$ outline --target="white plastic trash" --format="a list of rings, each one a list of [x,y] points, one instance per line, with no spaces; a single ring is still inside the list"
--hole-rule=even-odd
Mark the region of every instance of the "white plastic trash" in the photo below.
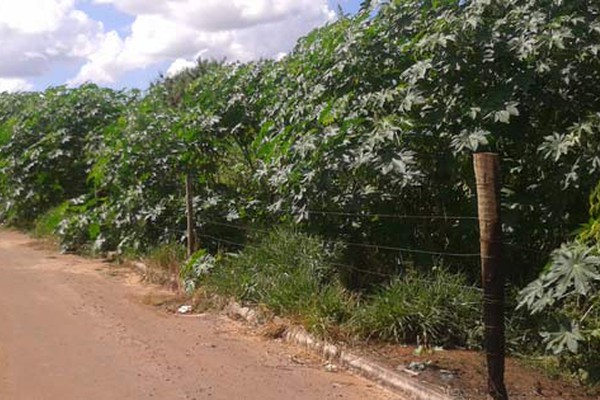
[[[190,305],[182,305],[178,310],[177,312],[180,314],[187,314],[191,312],[192,310],[192,306]]]

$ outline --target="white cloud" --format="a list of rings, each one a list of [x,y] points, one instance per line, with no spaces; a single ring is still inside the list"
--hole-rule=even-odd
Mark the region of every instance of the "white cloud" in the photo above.
[[[95,3],[111,4],[121,11],[136,16],[153,14],[198,28],[203,31],[217,31],[235,29],[241,29],[246,27],[278,21],[299,14],[321,13],[325,8],[328,15],[329,13],[327,2],[322,0],[181,0],[147,1],[143,0],[95,0]]]
[[[119,55],[123,50],[124,44],[118,33],[112,31],[107,34],[102,36],[99,41],[94,52],[90,53],[85,64],[81,68],[76,78],[69,81],[69,85],[77,85],[88,81],[99,82],[115,82],[118,78],[118,72],[110,68],[110,63],[117,59]]]
[[[58,29],[64,16],[73,8],[73,0],[20,0],[16,1],[4,0],[0,3],[0,25],[19,32],[27,34],[34,34],[54,31]]]
[[[103,25],[99,22],[92,20],[84,13],[75,9],[74,0],[0,0],[0,69],[0,78],[29,78],[35,76],[42,76],[49,71],[56,65],[80,62],[85,59],[96,50],[96,43],[103,34]]]
[[[177,58],[171,65],[168,69],[166,74],[168,77],[172,77],[186,70],[194,68],[197,64],[195,61],[192,61],[181,58]]]
[[[33,89],[33,85],[32,85],[23,79],[9,78],[0,78],[0,93],[5,92],[15,92],[28,91]]]
[[[166,9],[166,1],[162,0],[94,0],[94,3],[101,4],[112,4],[119,10],[126,13],[133,15],[155,13],[160,13]]]
[[[334,19],[336,14],[328,7],[327,0],[167,0],[161,1],[127,0],[95,0],[96,3],[111,4],[119,10],[135,16],[129,35],[119,40],[119,46],[115,45],[117,32],[112,32],[105,36],[99,51],[91,55],[79,73],[71,82],[75,84],[90,80],[103,83],[113,83],[125,72],[165,62],[172,62],[172,68],[192,63],[199,52],[205,57],[246,61],[263,57],[275,57],[290,50],[297,39],[317,26]]]
[[[336,14],[328,7],[328,0],[0,0],[0,78],[4,85],[23,85],[33,77],[39,78],[58,68],[79,66],[79,72],[67,83],[78,84],[88,81],[99,83],[118,83],[125,73],[159,65],[171,64],[169,73],[191,65],[200,53],[202,57],[246,61],[263,57],[276,58],[290,51],[297,39],[314,28],[334,19]],[[112,5],[114,9],[134,17],[133,23],[123,31],[107,31],[101,21],[96,21],[76,7],[84,2]],[[63,82],[47,82],[55,84]]]

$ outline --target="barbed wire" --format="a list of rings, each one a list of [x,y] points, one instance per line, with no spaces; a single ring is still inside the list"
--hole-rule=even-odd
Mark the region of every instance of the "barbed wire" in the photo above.
[[[376,249],[410,253],[414,253],[455,257],[475,257],[480,256],[480,253],[457,253],[412,249],[383,245],[365,244],[361,243],[343,242],[350,246],[371,248]],[[228,227],[236,229],[261,233],[268,234],[269,230],[252,227],[236,225],[231,223],[227,223],[212,221],[204,221],[205,223],[213,225]],[[509,247],[528,252],[543,255],[548,255],[549,253],[545,251],[533,249],[507,242],[503,242],[502,244]],[[427,217],[411,216],[405,216],[408,217],[421,218],[425,218]],[[477,217],[462,217],[464,219],[475,218]],[[455,217],[449,217],[450,220]]]
[[[475,216],[463,216],[441,215],[416,215],[402,214],[368,213],[355,213],[336,211],[314,210],[306,210],[305,212],[309,214],[320,215],[342,216],[349,217],[375,218],[388,219],[403,219],[426,220],[444,220],[451,221],[462,220],[479,221],[480,219]]]
[[[383,272],[370,270],[352,265],[335,262],[329,262],[328,264],[332,266],[339,267],[363,273],[390,279],[401,276],[401,273],[385,273]],[[445,286],[460,288],[467,290],[471,290],[479,292],[483,292],[483,290],[474,286],[461,285],[441,282],[428,279],[411,277],[411,279],[430,284],[435,284]],[[245,244],[217,237],[217,236],[205,234],[198,234],[199,237],[207,238],[221,243],[225,243],[243,248],[248,247],[255,249],[259,248],[250,244]]]
[[[251,245],[251,244],[235,242],[230,240],[217,237],[212,235],[202,234],[197,234],[198,238],[199,237],[207,238],[221,243],[224,243],[243,248],[247,247],[257,249],[258,247]]]
[[[342,240],[339,242],[351,247],[366,248],[376,250],[390,251],[402,253],[411,253],[437,256],[460,257],[471,258],[476,257],[480,257],[481,253],[459,253],[414,249],[384,245],[350,242]],[[204,221],[204,223],[209,224],[228,227],[244,231],[251,231],[268,234],[269,231],[262,229],[238,225],[213,221]],[[338,242],[325,240],[325,242],[331,245],[336,245]]]
[[[520,250],[527,252],[545,255],[547,256],[551,253],[548,251],[546,251],[534,249],[519,245],[507,242],[502,242],[503,245]]]
[[[331,265],[363,273],[386,278],[395,278],[403,275],[400,273],[386,273],[378,271],[374,271],[361,268],[356,266],[334,262],[330,262]],[[475,286],[462,285],[458,284],[446,283],[429,279],[411,277],[412,280],[414,280],[430,284],[435,284],[460,288],[471,290],[483,293],[483,289],[479,288]]]
[[[363,247],[367,246],[370,248],[376,248],[386,250],[410,253],[421,253],[431,255],[442,255],[461,257],[474,257],[478,256],[481,257],[481,253],[454,253],[440,252],[421,250],[414,250],[382,245],[371,245],[340,241],[340,243],[358,247]],[[227,227],[240,230],[260,233],[265,234],[270,234],[269,230],[252,227],[237,225],[230,223],[226,223],[208,220],[204,220],[203,223],[213,225]],[[546,251],[534,249],[508,242],[502,242],[502,245],[519,250],[532,253],[546,256],[550,255],[551,251]],[[334,241],[324,241],[330,245],[337,244]],[[178,230],[176,231],[187,235],[187,231],[183,230]]]
[[[386,278],[393,278],[399,276],[399,274],[395,274],[385,273],[379,271],[375,271],[364,269],[354,266],[352,266],[335,262],[334,262],[329,263],[333,266],[349,269],[353,270],[354,271],[363,273],[375,276]]]
[[[479,253],[455,253],[436,251],[422,250],[406,248],[397,247],[384,245],[379,245],[359,243],[351,242],[342,242],[349,246],[356,247],[373,249],[378,250],[382,250],[399,252],[404,253],[412,253],[429,255],[433,255],[455,257],[479,257],[482,255]]]
[[[268,230],[264,229],[256,228],[247,226],[237,225],[230,223],[218,222],[210,220],[203,220],[202,222],[210,225],[214,225],[219,226],[228,227],[240,230],[256,232],[265,234],[269,234],[270,232]]]

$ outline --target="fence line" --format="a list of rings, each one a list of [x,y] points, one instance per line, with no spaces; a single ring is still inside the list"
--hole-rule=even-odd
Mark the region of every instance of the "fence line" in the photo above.
[[[313,210],[304,211],[309,214],[320,215],[342,216],[353,217],[371,218],[392,219],[403,219],[426,220],[464,220],[477,221],[480,219],[475,216],[458,216],[436,215],[429,215],[431,216],[423,215],[388,214],[368,213],[361,213],[339,212],[335,211]]]
[[[369,274],[376,276],[388,278],[392,278],[399,277],[401,274],[395,274],[385,273],[377,271],[373,271],[365,269],[350,265],[334,262],[328,263],[334,266],[345,268],[358,272]],[[456,287],[459,288],[476,291],[480,293],[484,291],[482,289],[475,286],[462,285],[446,283],[441,282],[437,282],[433,280],[420,278],[411,278],[414,280],[431,284],[440,284],[444,286]]]
[[[257,232],[266,234],[270,233],[268,230],[257,228],[229,223],[218,222],[210,220],[203,220],[202,222],[207,224],[219,226],[228,227],[240,230],[247,231]]]
[[[355,247],[368,248],[378,250],[382,250],[393,251],[403,253],[414,253],[419,254],[434,255],[456,257],[480,257],[480,253],[453,253],[437,251],[421,250],[381,245],[368,244],[349,242],[343,242],[349,246]]]
[[[256,248],[258,247],[248,244],[244,244],[217,237],[212,235],[203,234],[199,234],[196,236],[214,240],[218,242],[224,243],[236,246],[243,248],[248,247],[257,249]]]
[[[369,270],[352,265],[333,262],[329,262],[330,265],[348,269],[358,272],[386,278],[394,278],[400,276],[400,274],[384,273],[382,272]],[[248,247],[255,249],[259,248],[249,244],[244,244],[221,238],[213,235],[199,234],[198,237],[207,238],[221,243],[225,243],[243,248]],[[415,280],[422,282],[433,284],[440,284],[444,286],[454,287],[481,292],[483,290],[474,286],[452,284],[434,281],[432,280],[420,278],[412,278]]]
[[[480,257],[480,253],[459,253],[414,249],[390,246],[365,243],[348,242],[348,241],[341,240],[340,242],[350,247],[365,248],[377,250],[391,251],[401,253],[410,253],[430,255],[438,256],[459,257],[469,258]],[[211,221],[203,221],[208,224],[233,228],[242,231],[251,231],[269,234],[267,230],[257,228],[242,226],[234,224]],[[334,241],[325,240],[326,243],[333,245],[338,244]]]
[[[534,249],[519,245],[507,242],[502,242],[503,245],[509,247],[527,252],[541,254],[548,256],[551,252]]]

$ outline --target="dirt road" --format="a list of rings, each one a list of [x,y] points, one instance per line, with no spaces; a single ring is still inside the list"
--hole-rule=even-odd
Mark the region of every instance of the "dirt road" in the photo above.
[[[274,400],[311,399],[392,399],[396,397],[371,385],[365,380],[343,373],[326,372],[318,362],[303,359],[299,349],[257,337],[240,333],[240,325],[215,315],[192,318],[173,316],[142,303],[152,288],[140,284],[133,276],[106,264],[44,250],[38,243],[16,232],[0,231],[0,400],[38,400],[221,399],[231,400],[246,399]]]

